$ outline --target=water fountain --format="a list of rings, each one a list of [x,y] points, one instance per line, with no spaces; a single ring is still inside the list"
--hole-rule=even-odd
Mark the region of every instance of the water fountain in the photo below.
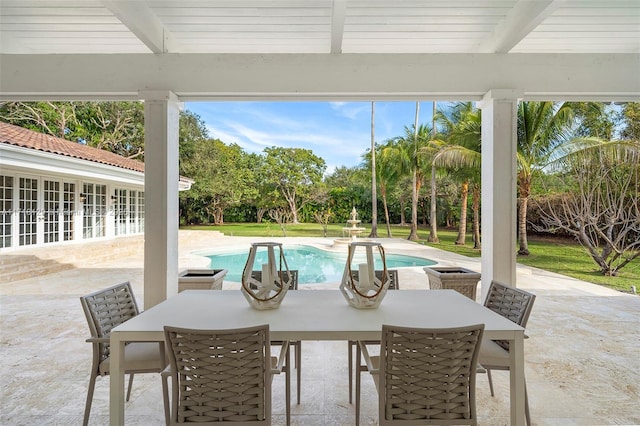
[[[355,239],[362,233],[366,230],[364,227],[359,227],[361,220],[357,219],[358,214],[354,206],[350,215],[350,219],[346,221],[349,226],[343,228],[343,235]]]
[[[350,214],[350,218],[346,222],[348,226],[343,227],[342,230],[344,238],[338,238],[334,240],[334,245],[339,244],[347,244],[351,242],[356,240],[358,236],[364,232],[367,229],[359,226],[362,221],[357,218],[358,214],[354,206]]]

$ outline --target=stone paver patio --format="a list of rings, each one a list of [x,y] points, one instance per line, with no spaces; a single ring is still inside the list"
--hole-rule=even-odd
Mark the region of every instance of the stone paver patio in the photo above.
[[[518,286],[535,293],[537,297],[527,329],[530,338],[525,341],[526,374],[533,425],[589,425],[640,424],[640,297],[621,293],[560,275],[518,265]],[[81,295],[124,281],[131,281],[141,308],[143,296],[143,256],[130,257],[34,278],[0,284],[0,373],[2,409],[0,413],[0,425],[80,425],[82,420],[91,356],[87,325],[78,299]],[[354,423],[354,406],[348,403],[347,342],[304,342],[302,356],[302,403],[292,406],[292,423],[298,425],[350,425]],[[131,401],[126,404],[127,425],[163,425],[164,421],[159,376],[140,375],[135,378]],[[480,425],[505,425],[509,423],[508,372],[495,372],[496,397],[490,397],[486,375],[478,376],[478,415]],[[206,266],[206,259],[191,253],[197,250],[248,247],[257,238],[223,237],[195,231],[180,231],[180,268]],[[480,271],[480,261],[402,240],[381,239],[387,252],[425,256],[445,265],[454,265]],[[108,377],[97,382],[90,424],[108,425]],[[362,424],[377,424],[377,396],[372,380],[365,376],[363,382]],[[427,278],[421,268],[402,269],[399,278],[401,288],[428,288]],[[277,376],[273,385],[274,424],[284,424],[284,381]],[[277,238],[277,241],[313,244],[331,248],[334,240],[319,238]],[[339,287],[335,284],[301,286],[305,289]],[[237,285],[225,282],[224,289],[235,290]]]

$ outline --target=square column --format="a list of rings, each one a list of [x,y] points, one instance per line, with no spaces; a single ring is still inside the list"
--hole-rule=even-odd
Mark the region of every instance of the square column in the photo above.
[[[481,246],[482,250],[481,264],[482,268],[481,300],[485,300],[491,281],[496,280],[509,285],[516,286],[516,214],[517,208],[516,193],[517,171],[516,157],[517,151],[517,112],[518,98],[522,97],[522,91],[507,89],[487,91],[480,105],[482,112],[482,166],[481,177],[482,193],[481,197],[482,207],[482,216],[481,220],[482,238]]]
[[[179,143],[179,101],[175,94],[169,91],[146,91],[140,93],[144,100],[145,150],[145,205],[144,278],[144,306],[145,310],[165,300],[171,296],[177,294],[178,258],[178,223]]]

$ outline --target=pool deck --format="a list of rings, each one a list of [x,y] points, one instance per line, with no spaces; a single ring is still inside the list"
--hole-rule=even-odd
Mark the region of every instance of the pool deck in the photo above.
[[[640,298],[542,270],[517,265],[517,285],[538,295],[526,332],[531,337],[525,342],[526,372],[533,425],[627,425],[640,423]],[[0,377],[2,406],[0,425],[54,425],[81,424],[91,357],[87,326],[78,298],[82,295],[124,281],[130,281],[141,306],[143,295],[143,255],[133,256],[28,279],[0,284]],[[304,342],[302,356],[302,404],[292,404],[292,424],[297,425],[354,425],[354,406],[348,403],[346,342]],[[207,259],[192,253],[202,250],[248,249],[251,243],[260,240],[315,245],[334,250],[345,250],[345,246],[333,247],[333,239],[313,238],[254,238],[213,236],[208,232],[180,231],[179,268],[207,267]],[[139,375],[135,378],[131,400],[126,406],[127,425],[160,425],[164,423],[159,376]],[[496,397],[490,397],[486,375],[479,375],[477,387],[479,425],[507,425],[509,421],[508,373],[495,372]],[[459,266],[480,272],[480,259],[468,258],[399,239],[379,239],[387,252],[426,257],[446,266]],[[98,379],[90,424],[108,425],[108,379]],[[377,396],[372,379],[364,376],[361,424],[377,425]],[[427,278],[421,267],[400,269],[399,280],[401,289],[428,289]],[[284,385],[282,377],[276,377],[273,384],[273,423],[284,424]],[[337,283],[317,285],[303,285],[302,289],[337,288]],[[239,284],[224,282],[223,289],[236,290]]]

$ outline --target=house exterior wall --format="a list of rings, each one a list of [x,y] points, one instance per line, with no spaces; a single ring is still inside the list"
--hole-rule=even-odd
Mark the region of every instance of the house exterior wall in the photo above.
[[[69,243],[128,235],[143,234],[145,221],[144,174],[110,166],[98,165],[89,161],[75,159],[29,149],[4,145],[0,147],[0,251],[7,251],[27,247]]]

